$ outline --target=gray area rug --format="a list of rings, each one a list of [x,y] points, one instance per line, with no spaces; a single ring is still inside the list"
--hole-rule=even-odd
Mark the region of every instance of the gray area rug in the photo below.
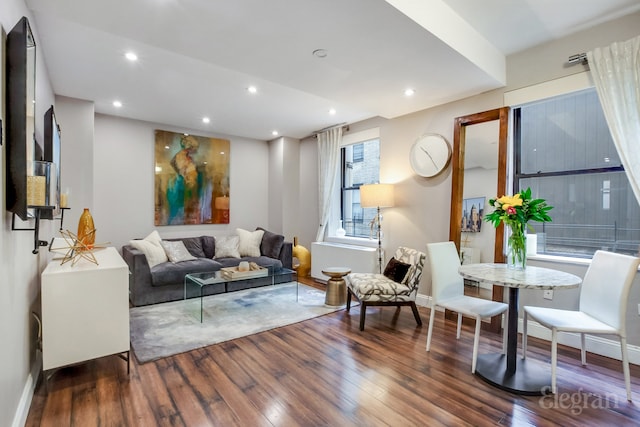
[[[131,341],[134,352],[139,362],[142,363],[283,326],[320,316],[336,311],[341,308],[332,308],[324,306],[325,292],[300,284],[298,290],[298,299],[296,303],[296,282],[263,287],[204,297],[203,323],[200,323],[200,298],[130,308]]]

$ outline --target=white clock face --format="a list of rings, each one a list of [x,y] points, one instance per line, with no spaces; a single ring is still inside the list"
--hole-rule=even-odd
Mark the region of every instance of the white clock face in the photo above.
[[[410,154],[410,162],[413,169],[417,174],[426,177],[432,177],[440,173],[448,166],[451,156],[451,148],[445,138],[440,135],[434,134],[421,136],[413,145]]]

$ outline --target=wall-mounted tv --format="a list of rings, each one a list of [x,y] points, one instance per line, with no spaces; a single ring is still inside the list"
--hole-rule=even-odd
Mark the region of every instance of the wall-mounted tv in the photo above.
[[[61,135],[60,128],[57,122],[53,105],[47,111],[44,116],[44,160],[55,164],[55,175],[50,178],[55,181],[55,194],[50,195],[56,208],[53,210],[42,211],[41,218],[46,219],[52,219],[59,214],[60,204],[61,182]]]

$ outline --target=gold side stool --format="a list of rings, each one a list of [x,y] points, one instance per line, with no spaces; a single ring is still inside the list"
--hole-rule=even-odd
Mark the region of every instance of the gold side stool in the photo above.
[[[343,278],[351,272],[350,268],[342,267],[330,267],[322,270],[323,274],[330,277],[327,283],[325,302],[325,306],[338,307],[346,304],[346,284]]]

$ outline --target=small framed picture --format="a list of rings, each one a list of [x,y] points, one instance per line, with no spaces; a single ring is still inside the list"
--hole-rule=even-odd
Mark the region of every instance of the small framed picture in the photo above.
[[[484,213],[485,197],[476,197],[476,198],[463,199],[461,226],[461,232],[480,232]]]

